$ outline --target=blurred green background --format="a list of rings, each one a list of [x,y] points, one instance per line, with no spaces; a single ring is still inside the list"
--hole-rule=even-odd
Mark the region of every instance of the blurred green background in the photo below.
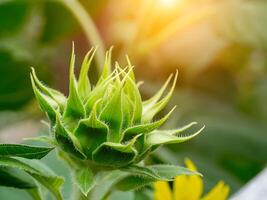
[[[194,161],[203,175],[207,190],[219,180],[223,180],[231,186],[231,193],[235,192],[264,168],[267,161],[267,14],[267,2],[263,0],[94,0],[0,0],[0,142],[19,142],[24,138],[48,132],[39,121],[44,118],[34,100],[29,77],[30,66],[34,66],[41,80],[67,94],[67,76],[71,42],[74,41],[77,56],[79,62],[89,48],[99,42],[93,39],[96,33],[91,33],[97,30],[103,45],[99,44],[101,58],[101,50],[114,46],[114,61],[125,63],[125,54],[128,54],[135,67],[138,79],[146,82],[140,87],[144,98],[151,96],[160,86],[172,71],[179,70],[179,80],[170,106],[177,104],[178,108],[165,127],[172,128],[194,121],[205,124],[206,128],[201,135],[189,142],[179,145],[170,145],[155,152],[149,161],[183,164],[183,158],[188,157]],[[53,159],[54,155],[44,161],[58,172],[69,176],[66,168]],[[22,199],[23,192],[14,194],[14,190],[0,188],[0,200],[12,194],[12,199]],[[101,65],[96,61],[90,75],[93,79],[97,79],[97,72]],[[64,195],[68,200],[70,184],[68,177]]]

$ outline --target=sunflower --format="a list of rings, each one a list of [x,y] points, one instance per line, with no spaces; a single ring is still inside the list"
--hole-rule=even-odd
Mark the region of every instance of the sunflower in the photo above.
[[[195,175],[189,176],[185,175],[181,175],[176,177],[173,183],[173,192],[171,189],[168,183],[169,182],[161,181],[155,182],[154,185],[155,192],[154,193],[154,199],[157,200],[226,200],[230,190],[229,186],[225,185],[223,181],[218,182],[216,186],[209,192],[204,196],[202,198],[203,190],[203,181],[200,177]],[[193,171],[194,171],[198,170],[191,160],[187,159],[185,159],[185,164],[187,168]]]

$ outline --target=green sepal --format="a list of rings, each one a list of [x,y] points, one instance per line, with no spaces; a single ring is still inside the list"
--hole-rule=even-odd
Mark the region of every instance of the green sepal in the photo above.
[[[46,113],[52,126],[55,124],[56,120],[56,111],[54,107],[56,107],[56,102],[49,97],[48,97],[40,92],[37,88],[36,86],[33,78],[31,74],[31,81],[33,90],[38,103],[42,111]]]
[[[60,92],[51,88],[48,87],[41,82],[38,78],[35,72],[34,68],[30,68],[32,69],[32,74],[31,72],[34,81],[36,85],[42,93],[46,95],[52,99],[57,103],[60,108],[60,112],[61,111],[63,112],[66,101],[66,97]]]
[[[76,137],[66,129],[63,125],[60,118],[60,114],[58,113],[57,112],[56,119],[56,124],[54,128],[54,133],[55,139],[61,148],[65,151],[79,158],[84,159],[86,158],[81,149],[79,142]]]
[[[123,118],[122,131],[126,129],[131,126],[132,126],[132,120],[134,109],[134,105],[133,103],[127,95],[123,92],[122,95],[122,102],[123,108],[122,106],[123,112]]]
[[[45,147],[31,146],[27,145],[17,144],[0,144],[0,156],[4,156],[21,157],[31,159],[40,159],[47,155],[50,151],[54,149],[55,148]]]
[[[134,161],[134,160],[137,155],[137,151],[133,147],[136,140],[138,136],[137,136],[131,140],[128,144],[124,144],[108,142],[103,143],[103,144],[94,151],[93,155],[93,159],[95,162],[105,166],[116,167],[120,167],[125,166],[130,163]]]
[[[130,74],[126,76],[125,87],[126,92],[134,106],[133,109],[131,123],[131,125],[139,124],[141,122],[142,112],[142,101],[141,96],[136,84],[135,83],[130,76],[132,72],[133,74],[132,68],[130,68],[129,72],[126,74]]]
[[[71,59],[70,63],[69,82],[69,95],[67,101],[66,107],[63,115],[65,119],[68,118],[70,118],[70,120],[75,119],[79,119],[85,117],[85,109],[82,102],[81,98],[78,92],[78,88],[77,83],[74,72],[75,58],[74,52],[74,48],[73,46]]]
[[[111,98],[100,114],[100,117],[99,117],[101,121],[108,122],[109,131],[107,139],[108,142],[119,142],[121,138],[121,131],[123,119],[122,106],[122,88],[118,88],[117,90]]]
[[[88,118],[80,120],[78,126],[74,132],[74,134],[80,142],[84,153],[85,153],[88,158],[91,158],[92,156],[93,151],[101,144],[106,141],[109,128],[108,127],[105,123],[99,120],[97,116],[97,107],[99,104],[100,100],[98,100],[95,104]]]
[[[175,130],[157,130],[147,134],[146,139],[147,144],[152,145],[173,144],[171,143],[181,143],[189,140],[193,138],[199,134],[205,127],[204,125],[203,127],[196,132],[192,134],[184,135],[178,134],[185,130],[184,128]]]

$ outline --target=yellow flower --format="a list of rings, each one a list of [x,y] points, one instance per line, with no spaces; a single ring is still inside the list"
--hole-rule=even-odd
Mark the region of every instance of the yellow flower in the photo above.
[[[226,200],[229,193],[229,186],[225,185],[224,182],[220,181],[210,192],[203,197],[201,197],[203,192],[203,182],[200,176],[194,175],[190,176],[182,175],[176,177],[173,184],[173,193],[168,183],[169,182],[159,181],[155,183],[154,184],[154,190],[155,188],[154,199],[157,200]],[[187,159],[185,159],[185,163],[187,167],[188,168],[193,171],[197,171],[197,169],[191,160]]]

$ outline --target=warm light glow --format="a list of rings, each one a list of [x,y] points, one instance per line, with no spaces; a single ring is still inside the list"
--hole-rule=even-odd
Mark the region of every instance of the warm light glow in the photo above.
[[[171,7],[176,5],[180,0],[156,0],[160,3],[159,4],[165,7]]]

